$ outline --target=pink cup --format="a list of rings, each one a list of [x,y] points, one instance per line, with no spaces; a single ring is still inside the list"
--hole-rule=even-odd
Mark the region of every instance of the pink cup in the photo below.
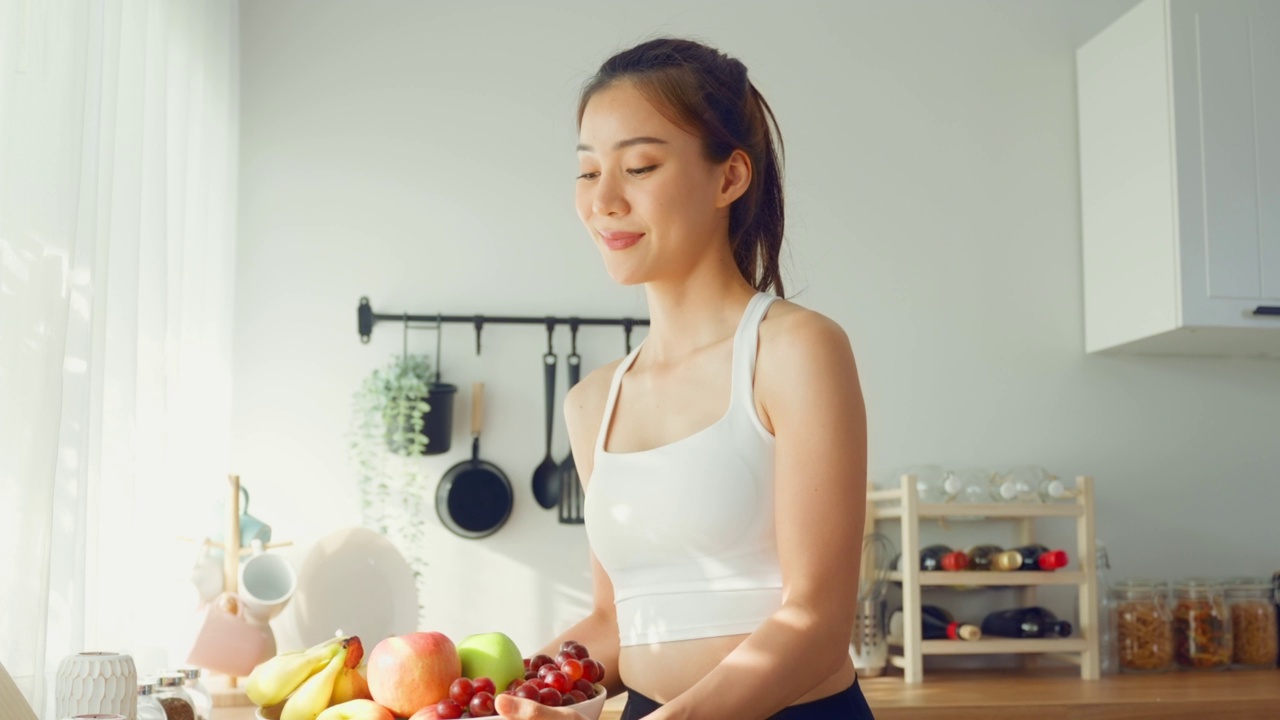
[[[235,593],[223,593],[204,610],[204,616],[200,621],[186,662],[197,667],[232,676],[246,677],[261,660],[274,650],[274,639],[268,627],[250,622],[246,616],[242,600]]]

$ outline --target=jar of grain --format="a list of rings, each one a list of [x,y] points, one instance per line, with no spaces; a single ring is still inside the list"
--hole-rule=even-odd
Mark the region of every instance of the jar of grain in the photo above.
[[[1278,651],[1276,607],[1273,603],[1273,587],[1264,579],[1243,578],[1232,581],[1226,588],[1226,600],[1230,612],[1233,637],[1233,664],[1242,668],[1271,668],[1276,665]]]
[[[1179,666],[1186,669],[1199,669],[1220,670],[1229,667],[1233,657],[1231,619],[1225,601],[1225,590],[1222,583],[1211,579],[1189,578],[1175,583],[1173,616],[1175,651],[1175,658]]]
[[[1172,618],[1168,604],[1168,584],[1148,579],[1136,579],[1117,583],[1110,590],[1111,624],[1114,629],[1119,669],[1125,673],[1159,673],[1173,669],[1174,643]]]
[[[154,695],[164,709],[167,720],[197,720],[194,701],[184,688],[185,677],[179,673],[171,673],[158,676],[158,680]]]
[[[167,715],[155,695],[157,688],[155,678],[141,678],[138,683],[136,716],[137,720],[167,720]]]

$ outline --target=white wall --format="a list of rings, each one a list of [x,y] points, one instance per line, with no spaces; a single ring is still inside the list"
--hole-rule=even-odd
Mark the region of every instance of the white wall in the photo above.
[[[572,209],[574,109],[579,84],[612,52],[656,33],[692,34],[742,59],[778,116],[788,149],[788,293],[843,324],[855,345],[868,404],[873,479],[908,462],[1001,466],[1027,462],[1098,478],[1098,534],[1108,542],[1117,575],[1268,574],[1276,568],[1276,508],[1280,506],[1280,363],[1252,360],[1085,356],[1083,343],[1073,48],[1133,4],[1132,0],[1098,2],[726,3],[501,3],[275,0],[243,3],[241,207],[236,341],[234,457],[259,513],[300,546],[357,519],[356,486],[345,452],[350,399],[361,378],[402,346],[399,328],[379,325],[367,347],[356,337],[355,308],[361,294],[385,312],[644,315],[643,292],[612,286]],[[453,636],[499,628],[529,650],[580,615],[589,600],[583,529],[562,526],[533,503],[528,480],[541,455],[540,328],[490,328],[478,359],[469,328],[454,325],[445,332],[444,379],[463,385],[483,379],[491,399],[484,452],[514,479],[518,504],[509,525],[485,541],[455,539],[428,513],[432,626]],[[587,366],[603,364],[623,351],[620,331],[583,332]],[[465,432],[458,433],[451,455],[430,460],[436,475],[465,454]],[[415,351],[433,347],[430,332],[411,337]],[[1066,526],[1045,526],[1053,539],[1070,540]]]

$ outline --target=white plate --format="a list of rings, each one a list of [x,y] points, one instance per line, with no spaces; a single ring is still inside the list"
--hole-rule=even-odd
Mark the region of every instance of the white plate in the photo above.
[[[337,531],[319,540],[309,551],[298,574],[298,585],[291,602],[293,624],[302,647],[310,647],[338,634],[359,636],[367,653],[384,638],[413,632],[417,629],[418,601],[415,581],[412,569],[392,543],[374,531],[358,526]]]

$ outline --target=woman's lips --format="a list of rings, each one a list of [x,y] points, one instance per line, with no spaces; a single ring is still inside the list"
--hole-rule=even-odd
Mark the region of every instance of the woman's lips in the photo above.
[[[617,251],[625,249],[634,245],[643,237],[644,233],[608,232],[602,232],[601,235],[606,246],[611,250]]]

